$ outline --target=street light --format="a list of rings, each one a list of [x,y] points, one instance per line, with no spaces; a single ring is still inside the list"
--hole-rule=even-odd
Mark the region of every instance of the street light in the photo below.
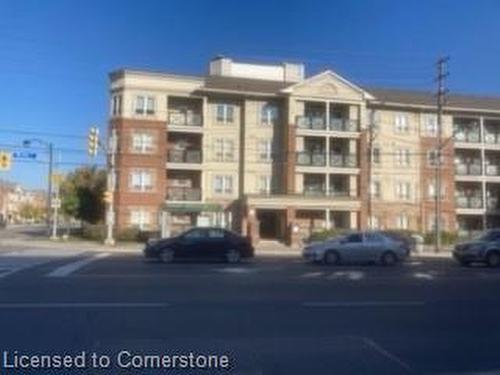
[[[22,141],[23,147],[30,147],[33,143],[37,143],[48,149],[49,156],[48,179],[48,187],[47,208],[47,223],[49,226],[51,221],[50,219],[51,215],[52,201],[52,185],[53,163],[53,143],[42,140],[38,138],[33,138],[31,139],[27,139]]]

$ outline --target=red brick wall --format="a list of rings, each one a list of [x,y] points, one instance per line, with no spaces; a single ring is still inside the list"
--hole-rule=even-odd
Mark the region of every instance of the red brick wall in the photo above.
[[[456,227],[455,200],[454,161],[454,150],[453,141],[449,141],[442,151],[443,159],[443,163],[441,171],[441,181],[445,189],[445,195],[441,203],[442,216],[444,217],[445,225],[442,229],[446,231],[455,231]],[[428,186],[435,178],[435,167],[428,167],[427,156],[427,152],[436,148],[437,143],[436,138],[426,137],[422,137],[420,141],[421,159],[421,187],[422,197],[420,210],[421,212],[420,219],[420,229],[424,232],[428,232],[429,222],[428,224],[429,216],[434,214],[435,210],[435,203],[434,199],[429,199],[428,190]]]
[[[130,208],[137,207],[141,207],[149,211],[152,225],[152,229],[158,229],[158,224],[157,220],[159,208],[165,201],[166,185],[166,148],[167,140],[166,125],[163,121],[158,121],[127,119],[115,119],[110,122],[111,127],[116,129],[118,138],[118,151],[116,157],[117,183],[117,190],[115,193],[116,225],[118,229],[126,228],[129,224]],[[136,168],[141,168],[150,169],[155,175],[153,180],[154,187],[152,191],[148,192],[132,192],[129,186],[130,172]],[[145,154],[134,153],[131,148],[132,142],[132,134],[136,131],[147,132],[153,135],[155,147],[151,153]]]

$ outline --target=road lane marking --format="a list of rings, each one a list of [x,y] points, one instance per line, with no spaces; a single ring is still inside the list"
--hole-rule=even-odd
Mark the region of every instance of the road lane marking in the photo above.
[[[391,361],[397,364],[408,372],[412,373],[413,371],[409,364],[408,364],[395,355],[388,351],[378,344],[373,340],[363,336],[362,340],[366,345],[373,349],[382,356]]]
[[[46,275],[49,277],[66,277],[87,265],[94,262],[98,260],[109,256],[109,253],[99,253],[87,258],[74,262],[65,265],[57,268],[48,274]]]
[[[319,308],[338,308],[361,307],[405,307],[424,306],[426,302],[420,301],[322,301],[324,302],[319,301],[317,302],[303,302],[302,305],[304,307]]]
[[[68,308],[149,308],[168,307],[171,305],[167,303],[130,303],[124,302],[110,303],[88,302],[78,302],[74,303],[68,302],[56,302],[54,303],[0,303],[0,310],[5,309],[35,309]]]

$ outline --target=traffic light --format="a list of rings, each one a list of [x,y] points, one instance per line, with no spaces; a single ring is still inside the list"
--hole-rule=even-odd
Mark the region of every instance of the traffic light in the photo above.
[[[103,195],[103,199],[105,203],[111,204],[113,201],[113,193],[110,191],[105,191]]]
[[[91,127],[89,132],[88,139],[88,154],[95,157],[97,155],[99,143],[99,129],[96,127]]]
[[[11,153],[7,152],[0,152],[0,170],[6,171],[11,169]]]

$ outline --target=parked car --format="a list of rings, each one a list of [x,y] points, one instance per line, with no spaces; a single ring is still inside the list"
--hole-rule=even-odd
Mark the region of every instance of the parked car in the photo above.
[[[404,242],[395,240],[379,232],[373,231],[365,232],[354,232],[336,237],[325,241],[312,243],[304,248],[303,252],[303,256],[306,260],[328,264],[350,263],[352,262],[361,263],[368,263],[373,262],[385,265],[393,265],[399,261],[404,260],[409,254],[409,249]]]
[[[168,263],[178,259],[208,258],[213,259],[224,259],[231,263],[237,263],[243,258],[253,257],[254,250],[249,240],[236,233],[225,229],[213,227],[205,228],[193,228],[175,237],[149,241],[143,251],[146,258],[150,258],[157,259],[165,263]]]
[[[476,239],[471,241],[466,242],[455,245],[453,253],[454,258],[463,266],[467,266],[474,262],[478,262],[485,263],[491,267],[500,267],[500,229],[493,229],[485,232]]]

